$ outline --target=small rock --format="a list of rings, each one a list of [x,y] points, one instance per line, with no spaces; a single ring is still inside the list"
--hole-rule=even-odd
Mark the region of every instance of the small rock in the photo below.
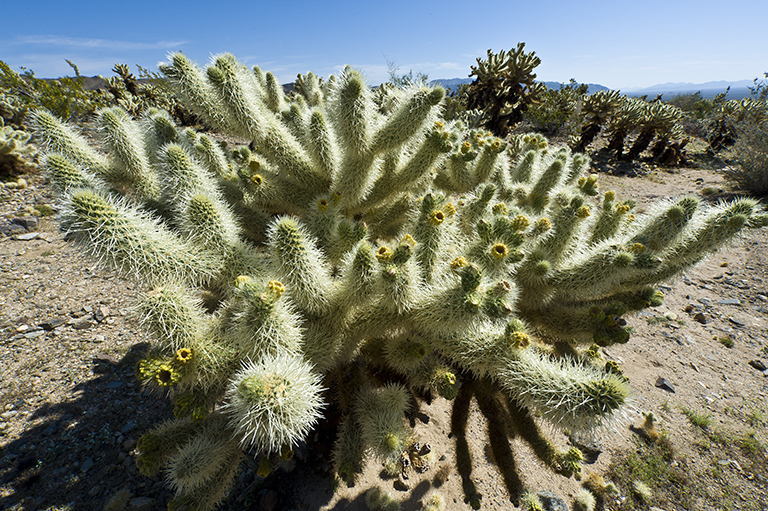
[[[56,423],[54,422],[45,429],[44,429],[42,433],[46,436],[50,436],[54,434],[57,431],[58,427]]]
[[[762,294],[757,294],[756,296],[758,300],[765,302],[768,302],[768,296],[766,296]]]
[[[15,239],[22,241],[29,241],[37,238],[41,235],[40,234],[39,232],[29,232],[31,233],[19,234],[15,235]]]
[[[655,383],[656,387],[670,392],[675,393],[675,390],[672,384],[666,379],[662,377],[658,377]]]
[[[717,302],[718,304],[723,305],[741,305],[741,304],[740,300],[736,299],[725,299]]]
[[[122,387],[124,384],[124,382],[120,381],[113,381],[109,383],[105,386],[109,389],[114,389]]]
[[[550,491],[543,491],[537,493],[542,502],[545,511],[570,511],[565,501],[552,492]]]
[[[700,312],[696,314],[693,317],[694,320],[701,324],[705,324],[709,321],[706,315]]]
[[[267,490],[262,494],[259,505],[261,511],[273,511],[277,506],[279,500],[277,492],[271,490]]]
[[[16,416],[19,412],[16,410],[10,410],[0,414],[0,417],[6,420],[8,420]]]
[[[53,318],[38,324],[39,327],[47,331],[51,331],[65,323],[65,320],[61,318]]]
[[[36,338],[45,335],[46,331],[44,330],[37,330],[35,331],[29,332],[24,334],[24,337],[30,339]]]
[[[156,502],[155,499],[148,497],[137,497],[129,500],[129,511],[151,511],[154,507]]]
[[[100,306],[93,312],[94,318],[97,322],[101,322],[111,314],[111,312],[109,308],[105,306]]]
[[[115,356],[110,354],[104,353],[98,353],[95,357],[97,362],[102,362],[107,363],[113,365],[119,365],[119,359]]]
[[[100,493],[101,491],[101,486],[99,485],[95,485],[95,486],[91,488],[91,489],[88,493],[89,496],[94,497]]]
[[[401,476],[393,483],[393,487],[395,490],[405,492],[411,489],[411,484]]]
[[[11,223],[16,224],[21,226],[25,229],[30,232],[37,230],[39,226],[39,222],[37,218],[33,216],[25,216],[23,217],[18,217],[11,220]]]
[[[80,468],[81,473],[86,473],[93,467],[95,463],[92,457],[90,457],[84,461]]]
[[[119,431],[124,435],[127,434],[135,428],[135,423],[131,422],[127,424]]]
[[[90,328],[93,326],[90,319],[86,318],[81,318],[77,320],[70,323],[71,327],[76,330],[82,330]]]
[[[756,359],[749,361],[748,364],[759,371],[764,371],[768,368],[762,360],[758,359]]]
[[[137,444],[137,440],[135,438],[131,438],[127,440],[126,440],[122,443],[123,449],[127,452],[131,452],[135,448]]]
[[[676,313],[672,312],[668,312],[663,316],[667,319],[671,321],[674,321],[678,319],[678,315]]]
[[[23,226],[17,224],[13,224],[3,219],[0,219],[0,230],[4,235],[9,237],[25,233],[25,230]]]
[[[729,316],[729,321],[739,327],[744,327],[746,324],[742,321],[736,318],[730,317]]]

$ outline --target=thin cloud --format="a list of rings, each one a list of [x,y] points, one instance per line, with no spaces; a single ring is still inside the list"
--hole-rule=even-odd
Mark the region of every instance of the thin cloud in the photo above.
[[[17,38],[16,44],[33,45],[44,45],[67,46],[81,48],[115,49],[130,50],[149,50],[177,48],[188,43],[188,41],[172,41],[140,42],[113,40],[71,37],[50,35],[41,35],[39,36],[22,36]]]

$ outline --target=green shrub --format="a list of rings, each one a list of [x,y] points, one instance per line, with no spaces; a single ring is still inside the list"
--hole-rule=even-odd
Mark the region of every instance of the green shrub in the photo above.
[[[749,191],[757,195],[763,196],[768,195],[768,103],[763,103],[766,113],[764,118],[752,117],[744,120],[736,125],[736,141],[732,148],[733,159],[736,165],[727,167],[725,174],[740,190]]]

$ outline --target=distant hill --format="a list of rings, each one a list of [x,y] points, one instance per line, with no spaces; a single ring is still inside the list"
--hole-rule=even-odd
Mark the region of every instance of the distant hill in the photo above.
[[[727,99],[741,99],[750,95],[748,87],[753,85],[753,80],[741,80],[739,81],[713,81],[702,83],[676,82],[669,82],[639,89],[634,89],[626,91],[627,96],[636,97],[646,95],[651,98],[661,94],[666,101],[674,96],[682,94],[692,94],[697,92],[701,92],[702,97],[706,99],[711,99],[716,95],[724,92],[730,86]]]
[[[429,82],[430,85],[439,85],[449,90],[452,90],[462,84],[470,83],[474,82],[474,78],[453,78],[451,79],[437,79]],[[588,86],[588,93],[592,93],[601,90],[609,89],[602,85],[589,83]],[[560,82],[548,81],[543,82],[549,89],[559,89],[561,85],[567,85]]]

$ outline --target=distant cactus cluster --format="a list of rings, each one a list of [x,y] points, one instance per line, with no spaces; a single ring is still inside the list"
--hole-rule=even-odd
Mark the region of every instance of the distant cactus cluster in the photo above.
[[[34,113],[35,136],[46,152],[45,165],[62,201],[61,221],[70,238],[104,264],[144,285],[136,307],[142,323],[156,341],[136,370],[144,385],[169,392],[176,418],[145,433],[138,445],[140,470],[147,475],[163,470],[177,494],[170,509],[211,509],[225,498],[244,455],[258,456],[261,477],[278,468],[324,416],[339,421],[332,459],[336,476],[353,485],[367,460],[376,459],[392,476],[429,470],[434,452],[417,438],[407,419],[425,399],[453,399],[452,431],[456,435],[458,471],[465,475],[472,461],[463,435],[472,398],[489,421],[491,447],[514,497],[518,498],[508,436],[513,428],[554,471],[579,477],[582,455],[578,449],[560,450],[545,436],[534,415],[571,432],[594,432],[622,415],[631,389],[617,365],[602,360],[599,347],[629,340],[625,314],[662,303],[655,285],[674,277],[746,229],[766,225],[768,218],[754,199],[707,207],[693,197],[664,201],[636,216],[633,203],[599,189],[586,156],[550,146],[541,135],[513,136],[505,142],[484,130],[471,130],[442,118],[443,89],[416,85],[374,93],[351,67],[325,81],[312,74],[299,77],[295,94],[287,96],[273,74],[239,64],[231,55],[219,55],[204,69],[177,53],[162,68],[184,106],[213,128],[251,145],[227,150],[209,136],[177,127],[168,113],[149,108],[137,121],[117,106],[99,110],[96,120],[104,152],[91,147],[80,134],[45,111]],[[477,509],[482,499],[467,476],[465,500]],[[372,508],[396,507],[375,491],[369,498]]]
[[[632,98],[611,90],[602,90],[586,97],[583,103],[582,113],[585,117],[580,136],[574,139],[572,146],[574,151],[583,153],[603,129],[609,141],[606,149],[620,160],[637,160],[650,146],[650,160],[669,166],[676,166],[687,163],[684,149],[688,142],[680,122],[683,112],[675,106],[656,100],[649,102],[639,98]],[[625,145],[630,135],[634,135],[634,140],[628,149]]]

